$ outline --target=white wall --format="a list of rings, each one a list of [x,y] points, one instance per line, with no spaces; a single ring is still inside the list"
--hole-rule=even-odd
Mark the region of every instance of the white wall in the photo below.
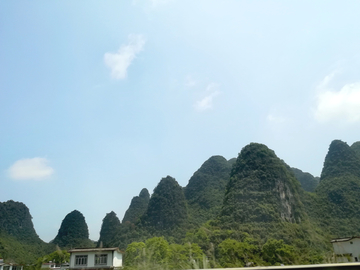
[[[348,241],[340,242],[335,242],[331,243],[333,244],[334,251],[336,255],[346,255],[342,257],[338,256],[336,258],[337,262],[348,262],[348,258],[349,258],[351,262],[360,261],[360,240],[359,238],[355,238]],[[351,254],[353,255],[349,257],[349,256],[345,254]]]
[[[113,266],[116,267],[122,267],[122,254],[116,251],[114,251]]]
[[[112,266],[113,257],[112,256],[112,251],[104,251],[100,253],[98,252],[76,252],[71,254],[70,261],[70,268],[81,268],[81,266],[79,266],[75,265],[75,256],[82,255],[88,255],[86,268],[90,267],[94,268],[100,268],[103,266]],[[107,264],[105,265],[95,265],[95,254],[107,254]]]

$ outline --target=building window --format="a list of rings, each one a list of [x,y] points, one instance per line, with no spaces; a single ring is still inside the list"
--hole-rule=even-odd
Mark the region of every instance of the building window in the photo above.
[[[86,266],[87,264],[87,260],[88,256],[86,255],[76,255],[75,258],[75,265],[80,266]]]
[[[107,263],[107,254],[95,254],[95,265],[106,265]]]

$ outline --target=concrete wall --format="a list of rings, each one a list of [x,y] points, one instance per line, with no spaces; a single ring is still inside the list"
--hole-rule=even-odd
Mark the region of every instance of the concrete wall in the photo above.
[[[76,256],[83,255],[87,255],[87,265],[84,267],[88,268],[90,267],[95,268],[99,268],[108,266],[108,267],[112,266],[113,259],[112,252],[113,251],[102,251],[101,253],[97,252],[76,252],[71,254],[70,261],[70,268],[79,268],[78,264],[77,266],[76,264],[75,266]],[[107,254],[107,264],[105,265],[95,265],[95,254],[99,254],[97,255],[103,254]]]
[[[99,252],[93,251],[84,252],[75,252],[71,254],[70,259],[70,268],[91,268],[114,267],[122,267],[122,254],[116,251],[103,251]],[[95,265],[95,254],[107,254],[107,264],[105,265]],[[80,256],[78,255],[87,255],[87,265],[82,266],[76,265],[75,264],[76,260],[76,256]]]
[[[348,241],[338,242],[332,242],[333,246],[336,257],[337,262],[355,262],[359,261],[360,263],[360,240],[359,238],[355,238]]]
[[[117,252],[118,251],[114,251],[113,266],[116,267],[122,267],[122,254]]]

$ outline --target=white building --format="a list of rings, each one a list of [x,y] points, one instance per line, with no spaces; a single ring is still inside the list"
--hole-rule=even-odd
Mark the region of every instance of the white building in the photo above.
[[[0,270],[23,270],[23,266],[15,264],[12,264],[4,263],[3,259],[0,258]]]
[[[73,249],[68,251],[70,254],[70,263],[69,268],[70,270],[79,269],[120,269],[122,266],[122,252],[117,248],[83,248],[78,249]]]
[[[331,241],[336,257],[336,262],[342,263],[343,262],[356,262],[360,261],[360,237],[349,237],[347,238],[342,238],[334,239]]]

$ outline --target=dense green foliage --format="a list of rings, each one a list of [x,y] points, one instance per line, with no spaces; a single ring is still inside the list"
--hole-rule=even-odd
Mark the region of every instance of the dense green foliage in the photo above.
[[[202,267],[204,255],[200,247],[196,244],[187,243],[182,245],[178,244],[170,244],[162,237],[154,237],[142,242],[134,242],[129,245],[126,250],[124,263],[125,265],[125,270],[130,270],[141,269],[148,270],[155,269],[153,270],[164,269],[188,269]]]
[[[111,247],[111,244],[114,238],[114,237],[119,230],[121,226],[121,224],[118,218],[114,212],[113,211],[109,213],[108,213],[103,220],[103,221],[100,232],[100,237],[97,244],[97,247]]]
[[[5,233],[9,234],[10,236],[14,236],[22,239],[23,240],[32,240],[39,239],[33,227],[32,218],[27,207],[23,203],[17,202],[11,200],[0,204],[0,230]]]
[[[86,247],[90,247],[94,245],[89,239],[89,235],[88,228],[83,215],[79,211],[75,210],[70,213],[66,215],[61,225],[57,235],[52,242],[60,247],[65,248]]]
[[[134,242],[128,245],[125,253],[124,270],[147,269],[185,269],[238,267],[264,265],[294,264],[297,263],[320,263],[324,261],[324,256],[314,253],[305,255],[310,259],[304,260],[301,249],[293,245],[286,244],[283,240],[278,240],[270,238],[263,243],[252,238],[247,233],[240,233],[233,231],[227,231],[211,230],[203,228],[204,231],[199,230],[195,235],[190,235],[185,238],[181,244],[169,243],[164,237],[156,237],[150,238],[143,242]],[[210,249],[205,249],[199,244],[190,241],[190,237],[194,240],[199,240],[200,234],[208,236],[207,242],[211,239],[215,244],[210,245]]]
[[[321,176],[321,180],[313,196],[308,196],[306,204],[307,206],[307,211],[313,222],[319,224],[325,232],[329,233],[333,237],[342,237],[360,234],[360,228],[358,225],[360,222],[360,214],[359,210],[360,206],[360,160],[352,148],[342,141],[336,140],[330,144],[329,150],[325,159],[324,166]]]
[[[220,212],[224,197],[225,189],[228,182],[232,164],[234,163],[234,160],[228,161],[222,156],[213,156],[207,160],[194,174],[190,179],[188,184],[184,190],[188,205],[191,219],[194,223],[199,225],[211,219],[214,219]]]
[[[55,248],[54,246],[45,243],[40,240],[38,241],[27,241],[17,237],[11,236],[5,233],[0,232],[0,257],[4,258],[6,262],[23,264],[32,263],[39,257],[49,252]]]
[[[359,158],[360,158],[360,141],[358,141],[356,142],[351,145],[351,149],[356,153]]]
[[[174,178],[168,176],[162,179],[155,189],[150,199],[147,210],[141,219],[142,226],[146,228],[146,230],[153,234],[157,235],[159,233],[163,235],[172,235],[177,231],[180,235],[184,229],[185,231],[188,220],[187,206],[183,190]]]
[[[291,168],[291,169],[294,174],[296,178],[300,183],[302,188],[306,191],[310,192],[314,192],[319,182],[319,178],[315,177],[309,173],[301,171],[301,170],[295,168]]]
[[[330,145],[328,153],[326,156],[320,180],[321,181],[326,178],[342,177],[346,174],[350,174],[355,176],[360,177],[360,159],[357,155],[346,143],[339,140],[334,140]]]
[[[22,203],[11,200],[0,204],[0,257],[3,257],[8,262],[13,262],[22,263],[34,261],[38,257],[48,252],[51,248],[48,244],[44,243],[37,235],[33,226],[32,219],[28,208]]]
[[[30,268],[30,270],[40,270],[43,263],[47,263],[51,262],[55,264],[58,267],[62,266],[60,265],[62,264],[70,261],[70,253],[69,253],[65,250],[60,250],[58,247],[54,252],[38,258],[35,264],[27,268]]]
[[[232,226],[239,223],[283,221],[294,222],[300,222],[305,216],[299,194],[299,183],[291,172],[284,163],[275,154],[272,150],[261,144],[252,143],[242,149],[232,169],[229,182],[226,190],[224,202],[220,217],[221,222],[226,226]]]
[[[125,213],[122,223],[130,222],[131,223],[136,223],[145,212],[147,209],[149,203],[150,197],[148,190],[146,188],[142,189],[139,195],[140,196],[133,197],[133,198],[130,205],[128,209]]]

